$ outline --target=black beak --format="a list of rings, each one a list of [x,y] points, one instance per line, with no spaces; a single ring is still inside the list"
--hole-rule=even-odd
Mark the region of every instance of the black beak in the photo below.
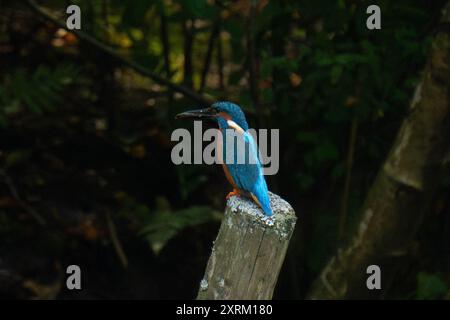
[[[188,118],[194,118],[201,119],[205,118],[208,119],[214,117],[216,113],[212,108],[204,108],[206,109],[202,109],[187,111],[176,115],[175,119]]]

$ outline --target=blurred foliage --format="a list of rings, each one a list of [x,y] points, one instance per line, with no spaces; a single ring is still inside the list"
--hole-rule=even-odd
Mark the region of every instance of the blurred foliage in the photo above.
[[[446,293],[447,293],[448,289],[446,285],[441,278],[437,275],[431,274],[424,272],[420,272],[417,277],[417,289],[416,298],[421,300],[426,299],[439,299],[443,298]]]
[[[41,114],[45,111],[52,111],[55,107],[63,102],[63,89],[73,81],[77,76],[79,72],[78,68],[70,64],[60,64],[51,70],[48,66],[43,65],[39,65],[32,74],[27,74],[25,70],[21,69],[14,70],[11,74],[5,74],[3,81],[3,87],[0,87],[0,104],[2,108],[0,112],[0,125],[7,126],[7,117],[20,112],[24,106],[30,111],[37,114]]]
[[[361,204],[406,112],[426,57],[443,1],[377,0],[382,10],[382,30],[370,31],[365,27],[367,1],[335,0],[293,1],[109,0],[96,1],[74,0],[82,9],[82,31],[147,69],[179,85],[184,85],[214,100],[225,99],[237,102],[245,109],[251,127],[280,128],[280,173],[268,179],[269,188],[291,202],[302,221],[292,240],[289,253],[292,270],[281,273],[278,297],[301,298],[338,243],[338,222],[343,200],[347,202],[348,212],[342,242],[349,238],[357,223]],[[182,297],[193,297],[204,267],[229,187],[219,169],[202,166],[173,166],[170,159],[172,129],[189,124],[173,120],[175,114],[198,104],[178,92],[140,75],[95,47],[82,42],[73,34],[41,20],[22,2],[2,1],[5,9],[0,12],[0,163],[14,185],[2,184],[0,203],[0,237],[9,239],[0,246],[0,252],[9,252],[8,246],[21,247],[21,238],[37,240],[39,234],[22,203],[29,204],[50,222],[44,239],[30,243],[43,256],[46,249],[61,260],[88,259],[75,254],[80,247],[90,251],[94,262],[104,254],[103,243],[111,244],[102,211],[111,210],[126,252],[133,256],[131,264],[143,264],[150,274],[140,273],[161,286],[147,295],[158,297],[179,292]],[[444,271],[440,261],[449,261],[448,252],[448,197],[439,196],[430,218],[434,227],[421,242],[423,253],[420,257],[434,274],[421,273],[420,265],[414,268],[409,277],[392,288],[392,296],[406,296],[417,288],[417,299],[441,298],[449,278],[433,276]],[[342,196],[350,148],[351,128],[355,128],[350,191],[347,200]],[[38,1],[63,22],[66,2],[57,0]],[[165,272],[170,269],[174,278],[188,279],[178,289],[166,293]],[[153,252],[139,253],[137,237],[148,243]],[[448,195],[450,176],[448,172],[438,194]],[[252,62],[257,71],[253,81],[249,75]],[[432,256],[426,256],[429,248],[436,250]],[[68,249],[73,256],[65,256],[62,249]],[[255,51],[249,50],[249,42],[253,42]],[[111,270],[111,276],[118,277],[119,272]],[[11,193],[16,190],[20,200]]]
[[[213,220],[220,221],[222,216],[220,212],[212,210],[209,206],[193,206],[188,208],[175,211],[171,209],[170,204],[165,197],[156,197],[156,203],[155,210],[152,214],[149,208],[144,205],[137,203],[131,199],[126,199],[124,205],[119,214],[126,216],[132,214],[139,220],[141,226],[139,231],[139,235],[143,236],[147,241],[155,254],[159,254],[167,242],[179,232],[185,228],[200,225]]]

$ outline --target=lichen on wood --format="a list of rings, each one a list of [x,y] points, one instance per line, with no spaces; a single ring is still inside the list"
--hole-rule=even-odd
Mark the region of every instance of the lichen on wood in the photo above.
[[[224,217],[217,238],[214,243],[204,276],[200,285],[198,299],[271,299],[276,283],[296,221],[296,216],[291,206],[277,195],[270,193],[271,206],[274,213],[272,217],[265,216],[260,208],[252,201],[243,197],[232,196],[228,199]]]

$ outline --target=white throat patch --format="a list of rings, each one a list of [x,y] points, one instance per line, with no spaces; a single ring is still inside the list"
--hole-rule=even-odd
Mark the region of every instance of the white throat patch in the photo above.
[[[232,128],[236,130],[236,131],[240,133],[244,133],[244,130],[236,123],[232,120],[227,120],[227,124]]]

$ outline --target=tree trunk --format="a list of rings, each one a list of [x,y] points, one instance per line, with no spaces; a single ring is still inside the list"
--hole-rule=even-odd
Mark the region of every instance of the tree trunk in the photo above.
[[[308,298],[314,299],[379,298],[386,292],[398,266],[398,259],[405,255],[422,219],[434,190],[444,169],[444,158],[449,149],[450,135],[449,96],[450,80],[450,35],[442,32],[437,34],[424,71],[411,103],[409,113],[402,125],[391,149],[370,190],[363,206],[362,216],[357,233],[348,245],[341,248],[329,262],[313,285]],[[381,270],[381,290],[369,290],[366,285],[366,281],[369,276],[366,272],[368,265],[378,265]],[[443,22],[447,24],[450,20],[450,2],[443,11]]]
[[[277,280],[296,221],[296,216],[291,206],[279,197],[270,193],[272,209],[274,213],[273,218],[269,219],[263,215],[261,209],[253,202],[244,198],[232,197],[228,201],[223,221],[209,259],[204,277],[200,284],[198,299],[232,300],[241,299],[271,299]]]

